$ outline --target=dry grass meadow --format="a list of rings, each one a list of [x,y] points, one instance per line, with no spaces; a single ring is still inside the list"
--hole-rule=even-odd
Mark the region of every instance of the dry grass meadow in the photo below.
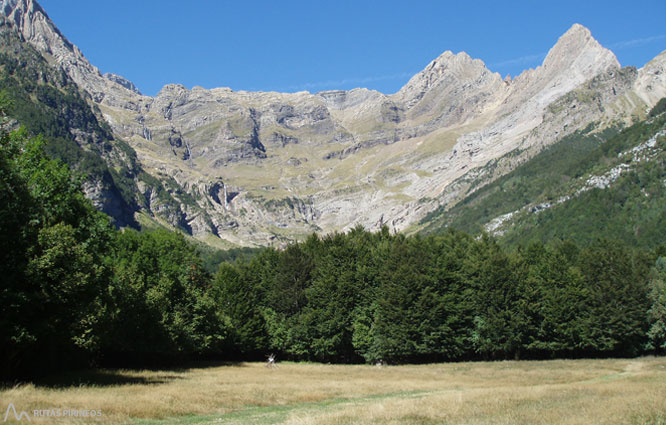
[[[57,378],[58,384],[23,384],[0,389],[0,422],[4,419],[7,407],[11,402],[18,411],[30,412],[31,423],[162,424],[488,424],[666,424],[666,357],[646,357],[636,359],[477,362],[406,366],[329,365],[294,363],[279,363],[279,368],[269,370],[262,363],[245,363],[229,365],[203,365],[190,369],[153,371],[99,370]],[[95,419],[34,417],[31,412],[38,409],[100,409],[103,417]],[[26,419],[17,422],[10,412],[6,423],[28,423]]]

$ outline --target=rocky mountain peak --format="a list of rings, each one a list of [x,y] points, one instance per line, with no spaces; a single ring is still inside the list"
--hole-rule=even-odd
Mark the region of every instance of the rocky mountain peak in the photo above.
[[[39,12],[45,15],[44,11],[37,3],[32,0],[0,0],[0,9],[3,15],[17,22],[21,20],[19,17],[28,14],[34,14],[35,12]]]
[[[601,46],[593,37],[590,31],[585,27],[579,24],[574,24],[566,33],[561,36],[553,48],[551,48],[543,63],[543,69],[552,72],[559,72],[566,69],[569,72],[576,72],[581,74],[585,78],[591,78],[600,72],[613,68],[619,68],[620,65],[615,56],[611,51]]]
[[[567,32],[562,35],[548,53],[542,65],[534,69],[530,69],[525,71],[511,82],[509,95],[504,103],[508,106],[514,107],[531,116],[530,122],[540,121],[543,109],[558,98],[598,75],[617,72],[620,66],[614,54],[609,50],[601,46],[592,36],[590,31],[585,27],[579,24],[574,24]]]
[[[482,61],[463,53],[444,52],[417,74],[397,93],[389,95],[366,89],[289,93],[232,91],[227,88],[206,89],[175,84],[166,85],[155,97],[143,96],[131,82],[118,74],[102,74],[57,29],[35,0],[0,0],[0,21],[41,52],[51,64],[66,73],[91,100],[115,133],[132,147],[143,170],[169,191],[167,196],[153,183],[139,179],[136,184],[147,213],[203,238],[211,233],[237,245],[265,245],[297,239],[313,231],[339,231],[361,224],[367,228],[388,223],[395,229],[404,229],[436,208],[456,202],[469,187],[476,188],[489,180],[493,172],[504,173],[532,153],[591,122],[613,122],[649,108],[666,93],[666,55],[662,55],[640,70],[620,70],[616,57],[596,41],[585,26],[573,25],[549,52],[542,66],[505,78],[489,70]],[[486,169],[487,163],[506,160]],[[517,151],[521,157],[504,156]]]
[[[0,18],[14,27],[19,35],[25,40],[44,52],[54,55],[62,49],[74,52],[82,56],[77,47],[67,40],[66,38],[58,29],[48,16],[43,8],[35,0],[0,0]]]
[[[432,91],[436,88],[440,89],[455,86],[467,86],[471,83],[476,86],[485,84],[489,78],[494,80],[493,75],[502,80],[499,76],[489,71],[481,60],[473,59],[465,52],[455,54],[450,51],[446,51],[427,65],[426,68],[410,79],[407,83],[395,96],[409,109],[413,107],[423,99],[427,93]]]
[[[0,0],[0,21],[14,28],[19,36],[41,52],[52,57],[59,65],[78,85],[89,93],[96,102],[117,105],[126,105],[132,102],[136,103],[136,97],[141,94],[132,83],[124,78],[110,74],[105,78],[96,67],[89,63],[80,50],[61,33],[36,0]]]
[[[446,51],[437,58],[429,63],[424,69],[409,80],[409,81],[399,92],[405,92],[417,87],[422,90],[426,90],[431,87],[435,86],[448,76],[452,76],[459,80],[463,80],[473,78],[479,74],[485,72],[489,72],[484,63],[480,60],[471,58],[466,52],[462,52],[455,54],[450,51]]]
[[[116,83],[141,96],[141,93],[137,87],[133,83],[122,76],[112,73],[107,73],[103,76],[111,81]]]

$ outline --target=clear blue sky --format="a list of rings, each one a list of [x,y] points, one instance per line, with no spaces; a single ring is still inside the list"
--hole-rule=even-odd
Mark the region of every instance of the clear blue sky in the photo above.
[[[666,48],[666,0],[650,0],[462,1],[369,1],[357,0],[259,1],[195,0],[190,2],[171,0],[38,0],[66,37],[80,47],[86,57],[103,72],[114,72],[132,80],[144,94],[155,95],[166,83],[181,83],[188,87],[230,87],[235,90],[316,91],[365,87],[388,93],[396,92],[413,75],[446,50],[463,51],[485,62],[492,71],[515,75],[526,69],[538,66],[548,50],[571,25],[576,22],[588,27],[599,42],[614,51],[621,64],[640,67]]]

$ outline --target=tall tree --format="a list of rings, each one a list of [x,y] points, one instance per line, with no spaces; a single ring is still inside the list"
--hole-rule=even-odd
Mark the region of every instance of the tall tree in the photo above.
[[[666,258],[660,256],[656,262],[651,274],[649,293],[649,297],[650,307],[647,314],[649,324],[647,349],[662,353],[666,351]]]
[[[474,337],[475,348],[480,354],[494,358],[519,358],[534,331],[534,324],[530,320],[529,301],[533,295],[533,288],[525,283],[523,270],[518,261],[502,251],[494,240],[485,237],[479,242],[471,261],[472,279],[471,283],[475,289],[476,309]]]
[[[628,355],[636,355],[644,342],[647,324],[645,313],[648,309],[646,278],[641,266],[635,263],[627,247],[618,242],[599,240],[581,252],[580,266],[589,296],[587,301],[583,341],[584,347],[587,352]]]
[[[75,177],[65,165],[44,155],[42,138],[29,138],[24,129],[1,136],[0,159],[2,190],[0,197],[7,201],[1,208],[3,237],[7,238],[5,247],[13,250],[4,256],[0,302],[3,306],[1,322],[5,364],[13,374],[26,374],[52,371],[98,349],[98,321],[104,285],[108,278],[108,271],[103,256],[110,242],[113,231],[106,216],[98,212],[84,196],[80,188],[80,179]]]
[[[230,344],[237,355],[245,357],[257,358],[268,350],[268,341],[265,321],[261,313],[260,302],[259,282],[257,278],[257,274],[252,272],[253,263],[247,263],[235,264],[223,263],[215,276],[213,284],[213,293],[219,310],[230,318]]]

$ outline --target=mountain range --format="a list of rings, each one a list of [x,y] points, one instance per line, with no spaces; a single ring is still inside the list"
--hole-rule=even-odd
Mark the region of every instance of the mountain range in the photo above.
[[[315,232],[343,231],[358,225],[371,230],[386,225],[394,231],[415,231],[428,226],[428,219],[444,212],[560,141],[583,130],[597,132],[626,126],[644,118],[666,93],[666,51],[641,68],[621,67],[613,53],[599,44],[587,28],[575,23],[551,48],[542,65],[512,78],[491,72],[482,61],[462,53],[444,52],[392,95],[366,89],[312,93],[250,92],[167,85],[154,97],[143,95],[132,82],[116,74],[102,74],[58,29],[35,0],[0,0],[4,87],[22,83],[24,108],[49,108],[49,99],[67,95],[72,107],[43,109],[68,129],[57,152],[68,152],[71,164],[94,163],[84,186],[87,196],[121,226],[161,225],[178,228],[214,246],[251,246],[280,245]],[[13,64],[34,71],[35,77],[19,78]],[[16,118],[20,124],[36,114],[26,114]]]

